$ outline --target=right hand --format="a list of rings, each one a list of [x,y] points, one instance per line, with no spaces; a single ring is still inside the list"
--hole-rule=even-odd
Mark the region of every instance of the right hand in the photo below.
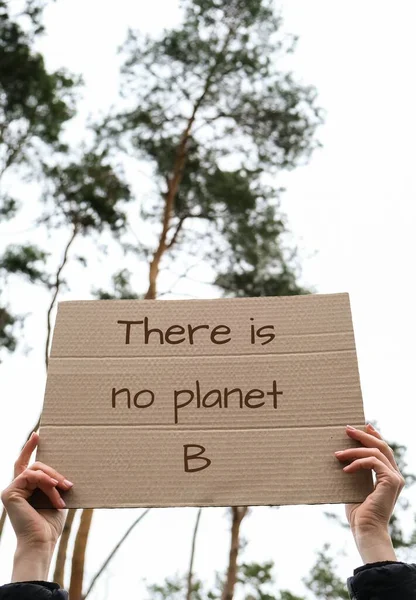
[[[405,484],[404,479],[397,464],[392,450],[379,433],[370,425],[366,425],[366,431],[352,428],[346,430],[350,438],[360,443],[363,447],[356,447],[345,450],[337,454],[338,459],[342,461],[352,461],[343,470],[348,473],[355,473],[362,469],[374,470],[376,474],[376,483],[374,491],[360,504],[346,504],[346,514],[352,531],[357,534],[377,532],[387,532],[389,523],[397,500]]]
[[[57,489],[68,490],[74,485],[52,468],[40,462],[36,462],[29,467],[29,460],[39,441],[38,433],[33,433],[25,445],[14,467],[14,480],[1,494],[2,501],[8,514],[20,547],[54,547],[62,531],[66,515],[65,504]],[[31,506],[28,501],[37,487],[46,494],[55,508],[51,509],[36,509]]]

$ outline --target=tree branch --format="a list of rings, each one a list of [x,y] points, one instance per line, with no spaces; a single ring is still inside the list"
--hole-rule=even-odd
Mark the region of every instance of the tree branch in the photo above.
[[[173,291],[177,284],[183,279],[189,279],[197,283],[212,285],[212,283],[204,282],[195,280],[188,277],[188,273],[199,264],[201,263],[201,262],[200,258],[198,261],[188,266],[185,270],[181,275],[178,275],[176,280],[172,285],[169,290],[162,292],[158,293],[157,298],[159,298],[169,293],[173,293]]]
[[[136,526],[148,513],[152,509],[147,509],[137,518],[127,530],[120,540],[113,549],[108,556],[100,568],[92,579],[89,587],[84,596],[82,600],[86,599],[92,590],[98,579],[104,571],[112,559],[131,532]]]
[[[47,313],[47,337],[45,345],[45,363],[46,369],[48,368],[49,356],[49,349],[51,334],[51,314],[54,307],[62,282],[60,277],[68,259],[68,252],[78,232],[78,228],[75,223],[72,234],[65,248],[62,261],[57,270],[54,287],[55,289]],[[56,564],[55,571],[58,575],[60,581],[63,581],[64,573],[64,565],[66,558],[66,545],[65,548],[65,552],[63,552],[64,548],[60,546],[63,542],[63,536],[61,539]],[[0,541],[1,539],[7,515],[3,506],[0,518]],[[35,426],[35,427],[31,429],[26,439],[25,443],[27,442],[32,432],[39,430],[41,417],[40,415]],[[69,529],[68,538],[71,530]],[[72,523],[71,521],[69,527],[71,527]]]
[[[186,219],[189,215],[180,218],[179,222],[173,235],[170,242],[166,244],[166,248],[167,250],[171,248],[175,243]]]
[[[3,506],[0,518],[0,541],[2,535],[6,519],[7,515],[5,508]]]
[[[198,530],[200,519],[202,511],[201,507],[198,511],[193,534],[191,550],[190,562],[187,581],[187,589],[186,600],[192,600],[192,591],[193,565],[194,561],[195,551],[196,538]]]
[[[187,157],[187,145],[197,113],[205,98],[210,88],[214,76],[219,64],[219,57],[211,68],[206,79],[202,93],[194,105],[193,110],[179,144],[177,150],[171,178],[168,181],[168,190],[165,199],[165,204],[163,213],[162,228],[158,246],[151,261],[149,271],[149,287],[144,299],[156,299],[156,282],[159,271],[161,259],[168,248],[166,240],[170,226],[170,222],[173,213],[174,201],[182,179]],[[228,33],[218,57],[223,55],[230,41],[233,31],[231,28]]]
[[[77,224],[75,224],[70,238],[65,248],[63,258],[61,263],[57,270],[56,275],[54,286],[54,291],[49,307],[47,314],[47,337],[45,345],[45,362],[46,368],[48,368],[49,356],[49,352],[50,340],[52,331],[51,320],[51,314],[56,302],[57,297],[59,293],[62,282],[60,278],[63,270],[68,260],[68,256],[69,250],[72,244],[78,233],[78,229]]]
[[[15,160],[21,150],[23,146],[30,137],[32,132],[32,128],[30,125],[27,130],[20,138],[13,148],[10,144],[8,147],[8,152],[6,152],[6,158],[5,162],[0,171],[0,179],[4,174],[5,172],[11,165]]]

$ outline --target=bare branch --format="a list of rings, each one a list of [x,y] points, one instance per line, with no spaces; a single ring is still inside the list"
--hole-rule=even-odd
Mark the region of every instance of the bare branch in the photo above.
[[[179,234],[187,217],[188,216],[183,216],[185,217],[181,217],[179,221],[175,231],[172,237],[170,242],[166,244],[166,250],[170,249],[174,245],[177,240]]]
[[[202,93],[194,105],[192,113],[188,121],[180,142],[177,151],[171,177],[168,182],[168,189],[165,200],[162,224],[162,231],[159,239],[159,243],[150,264],[149,275],[149,287],[144,299],[156,299],[156,283],[162,257],[168,248],[166,240],[170,227],[170,222],[172,217],[175,198],[182,180],[187,157],[187,145],[196,117],[197,113],[209,91],[213,79],[219,63],[218,58],[208,73]],[[230,28],[221,51],[218,56],[223,55],[231,39],[233,32]]]
[[[151,509],[147,509],[137,518],[127,530],[120,540],[112,550],[107,558],[92,579],[89,587],[84,596],[82,600],[85,600],[91,592],[97,581],[121,546],[139,522],[148,514]]]
[[[200,259],[198,261],[188,266],[182,274],[178,275],[176,280],[170,288],[170,289],[163,292],[158,293],[157,298],[159,298],[169,293],[173,293],[173,291],[177,284],[183,279],[187,279],[191,281],[205,285],[212,285],[212,282],[199,281],[188,276],[189,272],[193,269],[199,264],[203,261]],[[195,297],[188,294],[184,294],[193,297]]]
[[[193,571],[193,567],[195,552],[196,538],[199,526],[200,519],[202,511],[202,508],[199,508],[195,524],[192,541],[191,551],[190,562],[187,581],[187,589],[186,600],[192,600],[192,585]]]
[[[47,337],[45,345],[45,362],[46,368],[48,367],[49,357],[49,350],[51,334],[52,330],[51,321],[51,314],[56,302],[57,297],[59,293],[62,284],[61,275],[63,270],[68,260],[68,256],[69,250],[71,246],[79,231],[77,225],[75,224],[70,238],[65,248],[63,257],[62,261],[57,270],[56,275],[54,286],[54,292],[48,309],[47,316]]]

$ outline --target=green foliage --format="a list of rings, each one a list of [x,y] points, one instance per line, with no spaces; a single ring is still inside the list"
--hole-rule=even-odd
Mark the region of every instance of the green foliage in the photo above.
[[[77,83],[72,77],[62,71],[50,73],[46,70],[43,57],[32,49],[34,38],[41,30],[39,19],[43,3],[32,1],[27,2],[25,13],[32,21],[35,28],[33,32],[27,32],[9,15],[9,3],[0,0],[0,175],[13,164],[29,161],[30,150],[35,147],[38,140],[48,144],[57,144],[63,124],[74,115],[72,93]]]
[[[185,600],[185,596],[186,582],[185,578],[176,577],[169,579],[168,577],[162,585],[157,585],[155,584],[148,587],[148,591],[152,600]],[[198,581],[194,583],[192,590],[192,600],[214,600],[210,595],[205,595],[202,590],[202,583]]]
[[[43,10],[48,0],[27,0],[25,8],[23,14],[29,17],[35,29],[34,34],[38,35],[44,31],[43,25],[41,21],[41,18],[43,14]]]
[[[12,332],[13,332],[13,328],[16,322],[16,318],[11,315],[6,308],[0,306],[0,350],[4,348],[11,352],[15,350],[16,346],[16,339]]]
[[[0,258],[0,272],[4,278],[9,274],[19,274],[24,276],[32,283],[39,281],[45,281],[46,277],[44,269],[45,263],[47,258],[47,254],[34,245],[23,245],[21,246],[9,246]]]
[[[166,31],[156,40],[131,30],[123,50],[125,57],[122,88],[126,107],[96,126],[97,140],[113,154],[121,150],[152,165],[158,196],[153,207],[146,204],[144,213],[147,221],[159,224],[167,197],[174,192],[170,242],[181,242],[181,248],[193,247],[192,252],[213,266],[217,274],[216,283],[227,294],[252,296],[278,294],[297,294],[306,292],[297,284],[291,255],[284,246],[285,223],[279,213],[279,189],[265,185],[265,177],[304,162],[318,144],[314,140],[316,128],[321,122],[320,112],[315,103],[316,94],[314,88],[298,84],[291,73],[279,69],[279,59],[294,49],[294,38],[281,34],[281,19],[275,15],[272,0],[231,0],[227,3],[208,0],[184,0],[182,4],[184,19],[179,27]],[[197,219],[200,223],[197,239],[192,237]]]
[[[103,300],[107,300],[120,299],[125,300],[134,299],[138,299],[141,297],[133,291],[131,287],[130,280],[131,273],[126,269],[124,269],[113,275],[112,280],[112,291],[109,292],[101,289],[95,290],[93,291],[93,295],[96,299]]]
[[[3,218],[5,220],[13,218],[16,214],[19,206],[18,202],[13,198],[4,194],[2,198],[0,195],[0,222]]]
[[[278,591],[272,591],[275,587],[275,583],[272,572],[274,566],[273,562],[267,562],[263,563],[245,563],[240,566],[237,587],[239,596],[245,600],[305,600],[305,598],[293,595],[288,590]],[[174,578],[167,578],[163,584],[159,585],[152,585],[148,587],[149,596],[149,600],[185,600],[187,587],[187,577],[176,577]],[[221,600],[222,578],[217,573],[216,584],[209,590],[198,580],[195,581],[193,588],[192,600]]]
[[[304,579],[305,586],[315,594],[316,600],[349,600],[349,594],[346,588],[345,582],[338,577],[335,573],[334,559],[328,555],[329,545],[325,544],[323,550],[319,552],[317,560],[308,577]]]
[[[69,224],[77,228],[79,232],[85,234],[91,231],[102,232],[106,226],[113,232],[118,232],[123,229],[126,221],[126,216],[120,205],[131,200],[131,196],[129,187],[116,172],[106,159],[105,153],[97,153],[92,151],[84,154],[78,162],[71,162],[67,165],[57,164],[53,166],[44,165],[44,172],[46,180],[44,200],[50,208],[41,220],[54,228]]]
[[[277,600],[307,600],[303,597],[297,596],[286,590],[284,590],[280,592],[280,598]]]
[[[396,550],[407,549],[414,549],[416,545],[416,528],[411,532],[406,532],[403,528],[400,522],[400,514],[397,508],[394,514],[393,514],[389,524],[389,532],[392,539],[393,545]],[[408,471],[407,464],[405,457],[407,451],[406,447],[394,442],[388,442],[393,451],[397,465],[405,480],[405,490],[412,486],[416,481],[416,476]],[[400,496],[397,502],[399,508],[402,512],[406,512],[411,508],[409,502],[405,496]],[[416,513],[414,519],[416,520]]]
[[[268,589],[274,582],[272,572],[274,566],[273,562],[266,562],[262,564],[256,563],[244,563],[239,567],[238,583],[242,585],[244,592],[245,600],[277,600],[276,596],[270,594]]]
[[[4,252],[0,257],[0,290],[5,287],[10,275],[16,275],[20,276],[32,283],[41,282],[46,284],[47,278],[44,268],[47,255],[34,245],[27,244],[19,246],[8,246]],[[15,326],[17,322],[22,322],[22,318],[14,316],[10,313],[8,307],[0,304],[0,350],[5,349],[11,352],[15,350],[17,342],[14,332]]]
[[[256,198],[256,205],[253,210],[242,211],[238,216],[227,213],[223,221],[223,237],[227,242],[231,251],[224,267],[219,252],[217,256],[217,277],[215,283],[223,289],[226,294],[239,297],[281,295],[296,295],[308,292],[298,285],[295,272],[286,257],[279,238],[285,231],[284,224],[277,214],[277,209],[272,203],[268,204],[265,198]]]

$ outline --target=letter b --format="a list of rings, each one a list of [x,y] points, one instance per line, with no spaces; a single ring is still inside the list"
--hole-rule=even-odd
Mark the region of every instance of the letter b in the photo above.
[[[211,460],[205,457],[201,456],[206,450],[203,446],[195,444],[184,445],[184,462],[185,472],[195,472],[203,470],[207,468],[211,465]],[[201,466],[196,466],[192,468],[188,465],[191,460],[195,460],[204,461],[205,464]],[[199,449],[199,452],[193,454],[189,454],[188,449],[191,448],[195,448]]]

